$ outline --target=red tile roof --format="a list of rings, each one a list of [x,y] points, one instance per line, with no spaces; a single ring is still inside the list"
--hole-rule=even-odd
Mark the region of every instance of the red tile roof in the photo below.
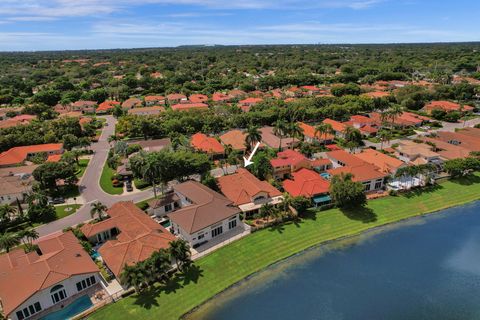
[[[381,172],[373,165],[366,162],[358,157],[343,150],[339,150],[335,151],[327,152],[327,157],[341,162],[346,166],[336,168],[328,170],[329,173],[333,175],[338,175],[342,173],[351,173],[353,176],[353,180],[362,182],[385,177],[387,174]]]
[[[203,103],[183,103],[179,104],[176,104],[171,106],[172,110],[178,111],[193,110],[206,110],[208,109],[208,105]]]
[[[200,151],[212,154],[219,154],[224,153],[224,148],[221,143],[214,138],[213,137],[209,137],[206,135],[202,133],[197,133],[191,136],[191,143],[192,147]]]
[[[208,101],[208,96],[203,94],[193,94],[189,96],[189,100],[194,103],[200,103]]]
[[[152,253],[160,249],[169,247],[169,243],[176,239],[173,235],[138,208],[133,202],[125,201],[114,204],[107,212],[110,218],[94,224],[86,224],[80,228],[86,237],[92,237],[101,232],[116,228],[120,231],[115,240],[110,240],[103,244],[98,251],[110,270],[118,277],[125,265],[133,265],[150,257]]]
[[[317,173],[313,171],[308,169],[303,168],[298,171],[292,174],[294,180],[286,180],[282,183],[284,188],[291,196],[304,196],[310,198],[316,195],[328,193],[329,191],[329,182],[323,178]]]
[[[0,298],[2,302],[3,311],[7,316],[34,294],[42,290],[50,287],[75,275],[94,273],[99,271],[97,267],[88,254],[78,242],[77,238],[70,232],[68,232],[36,242],[43,255],[39,255],[34,251],[26,254],[23,249],[16,249],[8,253],[0,255]]]
[[[344,132],[347,126],[344,124],[340,122],[328,118],[324,120],[323,123],[330,124],[335,132],[340,132],[340,133]]]
[[[120,102],[111,100],[107,100],[101,103],[100,103],[96,110],[97,112],[100,111],[108,111],[112,109],[117,105],[120,105]]]
[[[296,151],[291,149],[286,150],[278,153],[276,158],[270,160],[272,167],[276,167],[291,166],[296,165],[303,161],[308,160],[304,155],[299,152]]]
[[[239,101],[239,104],[244,105],[246,105],[253,106],[253,105],[263,101],[263,99],[262,98],[258,98],[250,97]]]
[[[167,94],[167,99],[170,100],[180,100],[188,98],[185,95],[181,94],[169,94],[168,96]]]
[[[363,94],[363,96],[366,96],[372,98],[379,98],[391,96],[389,92],[381,91],[374,91],[372,92],[368,92]]]
[[[281,192],[265,181],[261,181],[248,171],[248,170],[241,168],[234,174],[223,176],[218,179],[219,188],[223,194],[237,206],[242,204],[251,203],[253,198],[261,192],[268,194],[269,198],[273,197],[280,196]]]
[[[144,98],[145,102],[160,102],[165,100],[165,97],[160,95],[150,95],[152,96],[147,96]]]
[[[386,173],[393,174],[400,168],[406,165],[403,161],[372,149],[364,149],[361,153],[357,153],[355,156],[360,159],[379,168],[381,172]]]
[[[48,156],[47,160],[45,161],[48,162],[59,162],[61,159],[62,155],[60,154],[56,154]]]
[[[62,144],[56,143],[46,144],[36,145],[17,147],[12,148],[0,154],[0,166],[4,166],[13,165],[21,163],[26,160],[27,156],[30,154],[34,154],[44,152],[59,152],[63,149]]]
[[[232,96],[224,94],[225,93],[214,93],[212,96],[212,101],[217,102],[226,102],[232,99]]]
[[[304,123],[303,122],[299,122],[299,125],[300,127],[303,131],[304,136],[309,137],[313,139],[314,138],[319,139],[323,141],[328,140],[333,140],[334,138],[335,137],[331,134],[326,133],[322,135],[321,134],[317,132],[315,135],[315,127],[312,126]]]
[[[462,107],[461,105],[453,102],[447,101],[432,101],[424,107],[424,110],[429,111],[435,110],[436,109],[440,109],[448,112],[453,111],[461,111]],[[466,105],[463,106],[463,112],[464,111],[473,111],[474,109],[473,107]]]
[[[246,149],[245,141],[246,135],[243,131],[236,129],[227,132],[219,137],[223,144],[226,145],[231,145],[234,150],[240,150],[242,151]]]

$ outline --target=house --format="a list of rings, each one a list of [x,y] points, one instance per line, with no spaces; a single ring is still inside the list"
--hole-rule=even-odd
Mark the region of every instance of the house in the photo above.
[[[381,172],[389,174],[394,176],[397,171],[401,168],[407,167],[406,163],[398,159],[380,152],[373,149],[368,148],[363,150],[359,153],[355,154],[355,157],[359,158],[365,162],[373,165],[378,168]]]
[[[473,128],[469,128],[466,130],[461,130],[457,132],[452,132],[440,131],[436,133],[436,140],[440,140],[448,143],[453,145],[460,146],[472,152],[480,152],[480,137],[476,136],[480,133],[480,129]]]
[[[207,103],[208,99],[208,96],[203,94],[193,94],[189,96],[189,98],[190,102],[195,103]]]
[[[224,148],[220,142],[216,139],[208,136],[202,133],[197,133],[191,136],[191,145],[195,150],[206,153],[212,156],[223,156],[224,152]]]
[[[120,102],[111,100],[107,100],[101,103],[100,103],[96,110],[96,113],[99,114],[106,114],[111,112],[115,107],[120,105]]]
[[[263,101],[263,99],[262,98],[250,97],[239,101],[238,106],[243,110],[241,111],[247,112],[249,111],[251,107]]]
[[[234,129],[227,132],[219,136],[221,143],[226,146],[229,145],[231,146],[233,150],[241,151],[245,151],[246,150],[246,146],[245,141],[246,135],[243,131],[238,129]]]
[[[350,117],[349,121],[342,123],[348,126],[354,127],[360,131],[362,135],[368,137],[377,135],[379,124],[375,119],[361,115],[354,115]]]
[[[288,179],[283,182],[283,186],[286,192],[287,192],[294,197],[301,196],[312,199],[316,207],[331,203],[331,199],[329,195],[329,191],[330,183],[318,173],[310,169],[302,168],[299,171],[292,173],[292,179]]]
[[[36,165],[29,166],[21,166],[4,168],[0,168],[0,179],[3,183],[0,183],[0,204],[12,204],[17,201],[24,202],[27,195],[31,193],[32,189],[32,185],[34,181],[32,174],[34,170],[39,166]]]
[[[55,154],[63,154],[63,145],[60,143],[52,143],[50,144],[46,144],[26,146],[14,147],[0,154],[0,167],[7,167],[19,165],[26,161],[30,157],[40,153],[46,153],[47,156]]]
[[[187,97],[185,95],[181,94],[173,93],[175,94],[171,94],[167,95],[167,99],[170,105],[174,104],[183,103],[187,103],[188,101]]]
[[[350,173],[353,177],[352,180],[356,182],[361,182],[364,186],[366,192],[377,191],[384,188],[385,179],[389,174],[380,171],[376,166],[366,162],[352,154],[349,153],[343,150],[338,150],[325,153],[327,157],[332,162],[333,168],[327,171],[331,176]]]
[[[231,90],[228,93],[229,96],[232,97],[236,99],[240,99],[246,96],[247,94],[246,92],[241,90],[235,89]]]
[[[33,115],[18,115],[11,118],[5,120],[1,120],[0,123],[0,128],[8,128],[20,125],[25,125],[30,124],[33,120],[37,119],[37,117]]]
[[[131,115],[157,115],[165,111],[165,108],[161,106],[153,106],[149,107],[143,107],[131,109],[128,110],[128,114]]]
[[[77,101],[71,104],[70,111],[78,111],[82,113],[82,114],[89,113],[91,114],[94,113],[97,106],[97,102],[95,101],[89,101],[79,100],[81,101]]]
[[[238,207],[234,206],[232,201],[222,195],[195,181],[187,181],[173,187],[175,193],[178,197],[178,208],[167,215],[171,222],[171,227],[174,234],[184,239],[194,248],[195,248],[221,235],[225,237],[236,234],[232,231],[243,229],[243,224],[240,220],[239,215],[241,211]]]
[[[143,107],[143,103],[141,99],[137,98],[129,98],[122,103],[122,108],[125,110],[127,110],[135,108]]]
[[[232,100],[232,96],[219,92],[215,92],[217,93],[213,93],[212,97],[212,101],[215,103],[224,103],[229,102]]]
[[[470,112],[474,110],[474,108],[470,106],[466,105],[460,105],[460,104],[448,101],[431,101],[431,102],[424,106],[422,110],[429,114],[431,114],[433,110],[442,110],[448,113],[449,112],[455,111],[466,112]]]
[[[241,168],[235,173],[230,175],[226,175],[218,178],[218,185],[221,191],[228,199],[232,201],[234,205],[239,207],[246,217],[250,217],[258,213],[259,209],[265,204],[278,205],[283,201],[282,193],[266,181],[261,181],[246,169]]]
[[[401,140],[398,145],[395,149],[394,155],[401,160],[407,163],[415,165],[426,164],[428,163],[436,165],[440,170],[443,166],[443,160],[439,154],[434,151],[434,147],[428,144],[424,143],[419,143],[409,140]]]
[[[275,179],[283,179],[288,176],[302,168],[311,168],[311,161],[298,151],[287,149],[277,154],[277,158],[271,159],[270,163],[273,169],[273,175]]]
[[[323,119],[323,123],[331,125],[333,132],[334,130],[334,135],[338,137],[344,137],[344,134],[347,127],[347,125],[337,121],[328,118],[324,120]]]
[[[269,126],[264,127],[260,128],[262,139],[262,143],[274,149],[281,151],[285,148],[292,148],[299,144],[299,139],[288,137],[280,137],[274,134],[274,128]]]
[[[149,107],[157,105],[165,105],[165,103],[166,101],[164,96],[158,95],[151,95],[149,96],[145,96],[144,100],[147,107]]]
[[[440,155],[441,159],[446,160],[458,159],[461,158],[461,159],[469,157],[471,153],[469,149],[461,145],[457,145],[453,144],[434,138],[422,137],[422,141],[430,145],[434,146],[434,151]]]
[[[361,95],[367,97],[374,99],[377,98],[383,98],[388,97],[390,96],[390,92],[382,91],[371,91],[373,92],[368,92]]]
[[[67,305],[81,296],[88,295],[95,291],[103,290],[102,279],[98,268],[89,255],[80,244],[72,232],[66,232],[37,242],[38,249],[26,254],[23,249],[15,249],[8,253],[0,255],[0,297],[2,312],[7,319],[20,320],[44,316]]]
[[[171,106],[171,109],[175,111],[179,111],[198,110],[208,110],[208,105],[204,103],[182,103],[178,104],[175,104]]]
[[[315,127],[312,126],[299,121],[299,125],[302,130],[303,130],[304,140],[309,143],[316,142],[318,142],[324,144],[328,144],[332,143],[334,139],[333,135],[329,133],[325,133],[321,134],[318,131],[317,133]]]
[[[419,127],[423,125],[431,120],[430,118],[419,115],[409,112],[403,112],[392,120],[394,120],[392,123],[391,119],[387,119],[384,121],[397,127]],[[377,126],[381,126],[383,121],[382,120],[382,115],[377,112],[373,112],[369,114],[369,115],[372,120],[374,120]]]
[[[306,86],[302,86],[301,88],[304,92],[307,95],[311,96],[318,95],[320,93],[321,89],[313,85],[304,85]]]
[[[140,145],[140,146],[144,151],[149,152],[156,152],[170,147],[171,143],[171,142],[170,138],[162,138],[162,139],[140,140],[132,140],[127,143],[130,145]]]
[[[170,242],[176,239],[172,234],[142,211],[132,201],[123,201],[116,203],[106,211],[109,218],[95,223],[90,223],[86,224],[81,227],[82,232],[92,244],[102,244],[98,250],[105,264],[118,279],[125,265],[134,265],[149,258],[152,254],[160,249],[168,249]]]

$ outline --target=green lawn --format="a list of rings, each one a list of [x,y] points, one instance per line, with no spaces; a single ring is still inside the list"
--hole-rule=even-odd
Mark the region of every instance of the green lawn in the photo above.
[[[250,275],[278,261],[310,247],[327,241],[357,234],[371,228],[480,199],[480,175],[469,179],[463,179],[455,182],[447,181],[436,187],[396,197],[388,197],[370,201],[367,207],[359,212],[344,213],[337,209],[320,212],[312,212],[311,217],[298,223],[289,223],[281,226],[260,231],[220,249],[209,255],[196,261],[196,269],[188,277],[180,278],[166,286],[159,286],[139,296],[134,295],[109,305],[92,315],[89,319],[176,319],[223,290]]]
[[[122,194],[123,192],[123,187],[113,187],[111,177],[115,175],[115,170],[111,169],[105,162],[100,179],[100,186],[104,192],[115,195]]]
[[[79,163],[76,167],[77,170],[75,174],[76,174],[77,178],[79,179],[83,176],[88,165],[90,160],[88,159],[79,159]]]
[[[81,206],[80,204],[74,204],[72,205],[67,205],[55,206],[56,213],[57,217],[57,219],[60,219],[72,214],[76,212]]]

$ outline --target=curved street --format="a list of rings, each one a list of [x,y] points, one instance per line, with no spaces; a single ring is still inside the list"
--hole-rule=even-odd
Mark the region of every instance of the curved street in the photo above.
[[[79,182],[79,189],[84,205],[73,214],[66,217],[35,228],[41,237],[53,233],[61,231],[66,228],[72,226],[82,223],[91,219],[90,212],[90,203],[99,201],[109,207],[119,201],[131,201],[138,202],[153,197],[153,189],[120,195],[111,195],[104,192],[99,185],[99,181],[103,167],[107,158],[110,147],[108,137],[114,133],[117,120],[112,116],[98,117],[103,118],[107,121],[98,142],[92,143],[91,148],[94,152],[86,170],[82,178]]]

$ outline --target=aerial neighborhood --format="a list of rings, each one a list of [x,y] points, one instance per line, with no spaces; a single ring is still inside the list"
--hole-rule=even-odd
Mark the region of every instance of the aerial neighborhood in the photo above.
[[[304,248],[363,229],[425,213],[411,209],[424,198],[451,188],[453,198],[478,191],[480,164],[480,74],[479,45],[451,45],[451,49],[426,45],[411,48],[372,46],[259,46],[210,48],[92,51],[4,55],[0,87],[0,309],[3,319],[114,319],[123,312],[146,318],[149,311],[154,319],[177,318],[243,278]],[[418,57],[410,52],[441,51],[448,61],[464,60],[433,71],[427,55]],[[391,62],[405,55],[416,61],[411,66],[407,57],[402,64]],[[430,203],[429,212],[442,207]],[[395,213],[410,202],[412,207]]]

